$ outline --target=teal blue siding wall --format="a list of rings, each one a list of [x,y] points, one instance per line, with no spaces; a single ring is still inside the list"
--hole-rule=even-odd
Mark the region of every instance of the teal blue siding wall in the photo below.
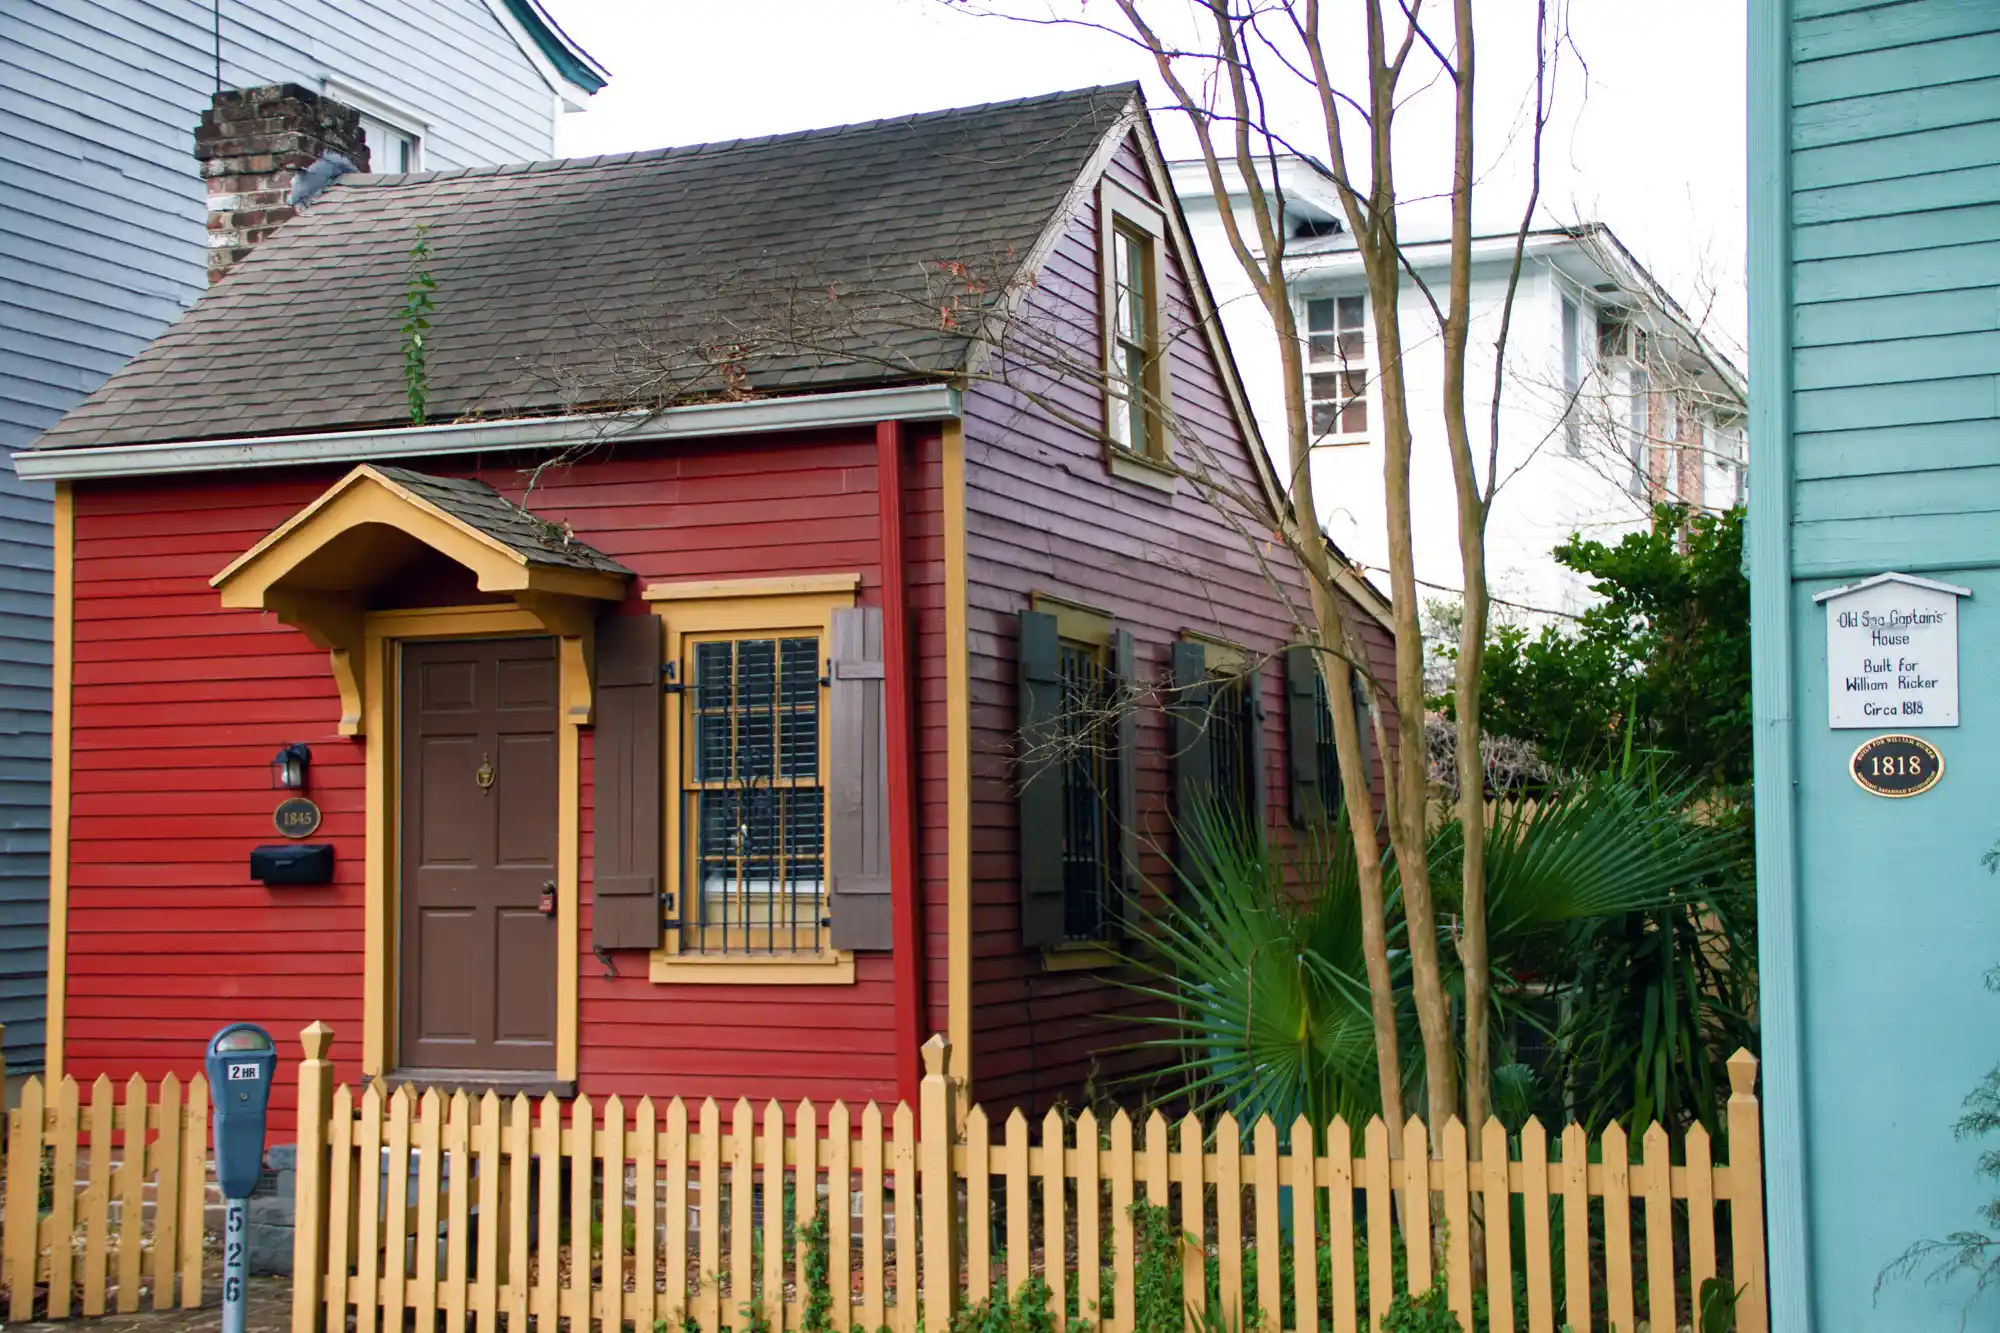
[[[1979,862],[2000,836],[2000,0],[1753,0],[1751,65],[1752,557],[1757,664],[1759,883],[1767,947],[1764,962],[1774,1326],[1782,1332],[1956,1329],[1970,1287],[1905,1281],[1874,1289],[1879,1272],[1913,1241],[1972,1226],[1996,1187],[1974,1176],[1979,1145],[1952,1139],[1962,1097],[2000,1060],[2000,997],[1982,990],[1982,975],[2000,964],[2000,884]],[[1870,733],[1827,726],[1825,621],[1812,593],[1891,568],[1972,587],[1960,614],[1961,726],[1922,731],[1946,755],[1945,779],[1928,795],[1898,802],[1866,795],[1848,776],[1848,756]],[[1999,1293],[1972,1310],[1969,1328],[2000,1323]]]

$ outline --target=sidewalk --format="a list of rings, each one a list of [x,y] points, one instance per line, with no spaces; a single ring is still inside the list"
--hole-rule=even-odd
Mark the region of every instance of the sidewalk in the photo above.
[[[87,1320],[73,1318],[58,1322],[43,1321],[3,1326],[13,1333],[59,1333],[216,1333],[221,1328],[220,1275],[217,1271],[204,1284],[204,1306],[199,1309],[109,1315]],[[290,1326],[291,1283],[285,1278],[263,1277],[249,1279],[246,1333],[286,1333]]]

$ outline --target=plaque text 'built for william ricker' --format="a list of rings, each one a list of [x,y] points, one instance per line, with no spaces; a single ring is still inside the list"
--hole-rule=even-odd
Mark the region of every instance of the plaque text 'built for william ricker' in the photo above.
[[[1886,573],[1815,596],[1826,610],[1829,720],[1832,728],[1954,727],[1959,724],[1958,655],[1958,604],[1971,590],[1897,573]]]

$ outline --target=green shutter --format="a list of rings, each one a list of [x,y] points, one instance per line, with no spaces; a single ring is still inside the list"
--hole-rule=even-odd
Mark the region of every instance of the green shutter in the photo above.
[[[1173,645],[1169,717],[1173,789],[1172,806],[1179,847],[1197,811],[1212,799],[1212,769],[1208,723],[1212,693],[1206,670],[1206,650],[1200,642],[1181,640]],[[1181,858],[1183,871],[1190,868],[1185,857]]]
[[[1245,758],[1248,769],[1248,790],[1250,809],[1245,813],[1249,826],[1260,839],[1266,836],[1268,801],[1267,752],[1264,733],[1265,712],[1261,669],[1251,669],[1243,679],[1243,725],[1246,737]]]
[[[1059,635],[1054,615],[1026,610],[1021,613],[1017,652],[1018,667],[1019,823],[1017,843],[1020,878],[1021,933],[1024,946],[1033,949],[1054,945],[1063,939],[1065,919],[1063,860],[1063,765],[1059,756],[1062,701]]]
[[[1116,792],[1116,846],[1119,859],[1116,885],[1123,892],[1111,902],[1114,927],[1123,924],[1124,896],[1138,894],[1142,884],[1137,806],[1138,700],[1140,696],[1134,637],[1121,628],[1112,637],[1113,703],[1117,711],[1114,729],[1114,757]]]
[[[1322,697],[1317,649],[1305,643],[1286,648],[1286,727],[1290,822],[1297,828],[1311,828],[1326,822],[1328,809],[1327,793],[1322,789],[1318,739],[1318,715]]]

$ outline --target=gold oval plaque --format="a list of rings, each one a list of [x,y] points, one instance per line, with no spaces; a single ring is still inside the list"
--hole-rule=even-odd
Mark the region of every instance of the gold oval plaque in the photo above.
[[[279,834],[288,838],[299,839],[309,837],[318,830],[321,822],[321,812],[317,804],[304,796],[294,796],[283,801],[277,806],[273,816],[274,826]]]
[[[1911,797],[1929,791],[1941,779],[1944,763],[1941,752],[1927,740],[1907,734],[1890,734],[1872,738],[1861,745],[1853,754],[1850,765],[1852,776],[1861,787],[1873,794],[1893,798]]]

